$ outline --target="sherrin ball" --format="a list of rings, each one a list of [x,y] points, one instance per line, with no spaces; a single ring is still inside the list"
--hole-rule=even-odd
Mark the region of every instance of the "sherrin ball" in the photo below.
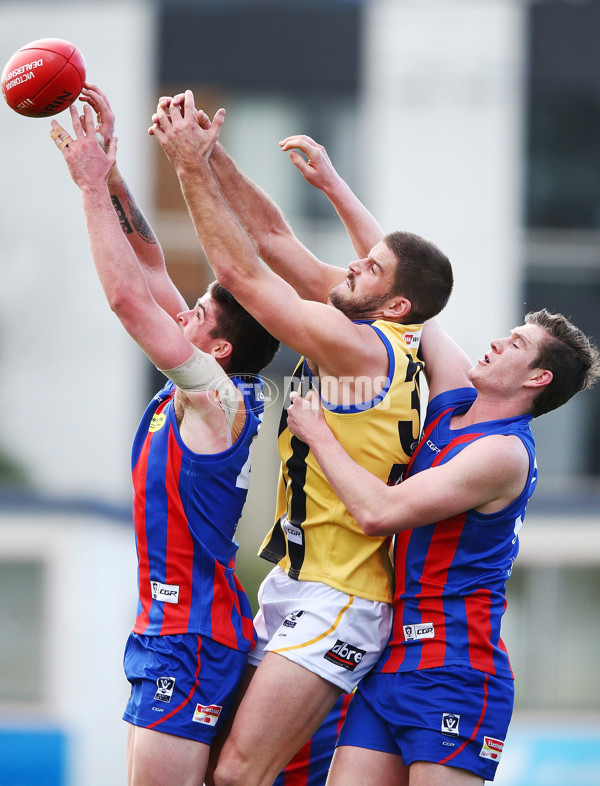
[[[57,114],[68,108],[78,97],[85,81],[86,71],[84,58],[75,45],[65,40],[56,38],[47,38],[34,41],[20,48],[9,60],[3,70],[1,80],[2,93],[9,107],[19,114],[29,117],[46,118]]]

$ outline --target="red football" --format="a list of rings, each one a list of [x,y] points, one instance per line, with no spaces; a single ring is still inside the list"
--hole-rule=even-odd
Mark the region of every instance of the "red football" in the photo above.
[[[29,117],[49,117],[58,113],[69,107],[79,96],[85,80],[85,60],[76,46],[64,39],[48,38],[34,41],[20,48],[10,59],[2,72],[1,83],[2,92],[9,107],[20,114]]]

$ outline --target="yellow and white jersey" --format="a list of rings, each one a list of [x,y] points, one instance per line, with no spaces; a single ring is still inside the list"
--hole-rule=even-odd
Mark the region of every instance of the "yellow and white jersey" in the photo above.
[[[322,582],[343,592],[376,601],[392,602],[392,569],[387,538],[366,536],[333,491],[307,445],[291,433],[287,426],[287,412],[284,405],[278,441],[281,464],[275,524],[261,546],[260,556],[279,565],[293,579]],[[423,325],[402,325],[382,320],[370,323],[387,349],[389,362],[387,382],[379,394],[365,404],[332,406],[323,400],[326,420],[336,437],[354,460],[390,486],[399,482],[418,441],[420,429],[420,402],[419,373],[425,364],[416,358]],[[310,373],[302,358],[294,373],[293,389],[300,389],[301,380]]]

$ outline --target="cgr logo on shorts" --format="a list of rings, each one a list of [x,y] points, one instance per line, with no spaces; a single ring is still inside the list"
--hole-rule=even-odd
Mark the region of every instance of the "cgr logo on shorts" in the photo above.
[[[449,713],[443,713],[442,715],[441,730],[442,734],[453,736],[459,736],[459,727],[460,715]]]
[[[175,682],[175,678],[168,677],[157,678],[157,691],[154,697],[154,700],[169,703],[173,694]]]
[[[325,659],[349,671],[354,671],[357,665],[361,663],[362,659],[366,652],[355,647],[346,642],[337,640],[335,645],[324,655]]]

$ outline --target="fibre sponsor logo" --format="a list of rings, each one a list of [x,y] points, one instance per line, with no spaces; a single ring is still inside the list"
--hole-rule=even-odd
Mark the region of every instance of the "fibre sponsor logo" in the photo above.
[[[215,727],[222,710],[222,706],[218,705],[206,705],[197,704],[194,713],[192,721],[207,724]]]
[[[359,649],[348,643],[340,640],[337,640],[335,645],[324,655],[325,659],[347,670],[352,671],[361,663],[363,657],[366,653],[366,651]]]
[[[433,623],[422,623],[420,624],[404,625],[403,628],[405,640],[410,641],[428,638],[434,638],[434,627]]]
[[[484,742],[479,756],[483,758],[491,759],[495,761],[499,761],[504,748],[504,741],[493,738],[488,736],[484,736]]]
[[[180,588],[179,585],[171,585],[165,584],[155,581],[150,581],[152,598],[159,601],[164,602],[178,604],[179,600],[179,592]]]

